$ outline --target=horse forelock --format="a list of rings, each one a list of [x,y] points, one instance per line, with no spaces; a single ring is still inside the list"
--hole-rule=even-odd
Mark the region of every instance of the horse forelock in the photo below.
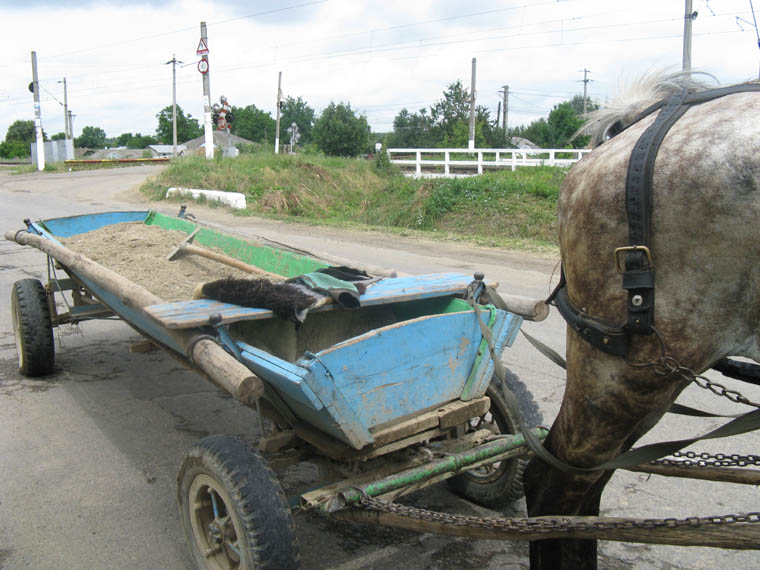
[[[630,125],[640,113],[652,105],[681,91],[685,88],[694,91],[701,91],[718,86],[718,81],[712,75],[702,72],[670,72],[660,71],[639,76],[618,91],[613,100],[602,108],[587,114],[585,123],[578,133],[592,136],[592,147],[597,146]]]

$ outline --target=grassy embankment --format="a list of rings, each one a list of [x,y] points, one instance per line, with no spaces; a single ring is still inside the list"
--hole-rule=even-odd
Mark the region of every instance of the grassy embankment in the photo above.
[[[223,160],[207,160],[195,157],[178,160],[142,186],[142,193],[153,200],[162,199],[168,187],[201,188],[241,192],[246,195],[248,209],[236,211],[237,215],[259,216],[315,224],[387,231],[408,235],[413,234],[522,250],[551,255],[556,254],[556,205],[560,183],[567,169],[548,167],[525,167],[513,172],[507,169],[470,178],[417,180],[404,177],[392,168],[378,168],[374,161],[333,158],[305,155],[299,156],[256,154]]]

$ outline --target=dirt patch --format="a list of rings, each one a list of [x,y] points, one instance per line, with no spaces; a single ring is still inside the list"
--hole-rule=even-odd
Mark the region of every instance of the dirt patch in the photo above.
[[[243,278],[249,274],[214,261],[186,253],[171,262],[166,257],[188,236],[183,232],[146,225],[140,222],[127,222],[107,226],[96,230],[61,240],[66,247],[91,259],[141,286],[166,301],[190,300],[193,291],[198,283],[210,281],[230,275]]]

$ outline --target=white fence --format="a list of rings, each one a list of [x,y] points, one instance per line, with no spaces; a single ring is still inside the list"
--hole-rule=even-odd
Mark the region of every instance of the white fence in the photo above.
[[[387,150],[388,156],[391,163],[404,167],[414,166],[414,177],[446,177],[474,175],[477,167],[477,174],[482,174],[485,169],[510,168],[514,171],[519,166],[568,166],[580,160],[584,154],[591,152],[590,149],[442,149],[391,148]]]

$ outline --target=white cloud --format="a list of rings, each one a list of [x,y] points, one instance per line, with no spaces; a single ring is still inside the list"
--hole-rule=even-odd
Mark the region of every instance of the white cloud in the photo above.
[[[582,91],[582,68],[590,69],[589,94],[604,101],[620,78],[667,66],[680,69],[684,5],[681,1],[641,0],[637,2],[514,0],[433,1],[367,0],[228,2],[181,0],[172,3],[140,2],[55,3],[34,1],[3,6],[4,56],[0,66],[0,140],[13,120],[33,118],[32,98],[26,87],[31,80],[30,51],[37,50],[42,96],[43,125],[49,135],[63,130],[63,90],[58,81],[66,76],[77,134],[84,125],[100,126],[112,137],[125,132],[153,133],[157,113],[171,102],[171,67],[163,64],[175,55],[187,65],[178,69],[177,103],[196,118],[202,117],[202,80],[194,64],[201,20],[208,21],[212,96],[226,95],[233,105],[254,105],[274,113],[278,71],[282,71],[284,94],[302,97],[318,111],[332,101],[350,101],[353,107],[366,113],[375,130],[389,130],[394,116],[403,106],[413,111],[437,101],[448,84],[460,78],[469,88],[471,57],[477,57],[477,103],[487,105],[495,115],[501,85],[510,85],[510,124],[523,124],[548,113],[553,105]],[[740,31],[735,17],[752,20],[746,0],[694,1],[700,15],[693,24],[693,66],[713,73],[726,83],[757,76],[759,59],[754,30]]]

